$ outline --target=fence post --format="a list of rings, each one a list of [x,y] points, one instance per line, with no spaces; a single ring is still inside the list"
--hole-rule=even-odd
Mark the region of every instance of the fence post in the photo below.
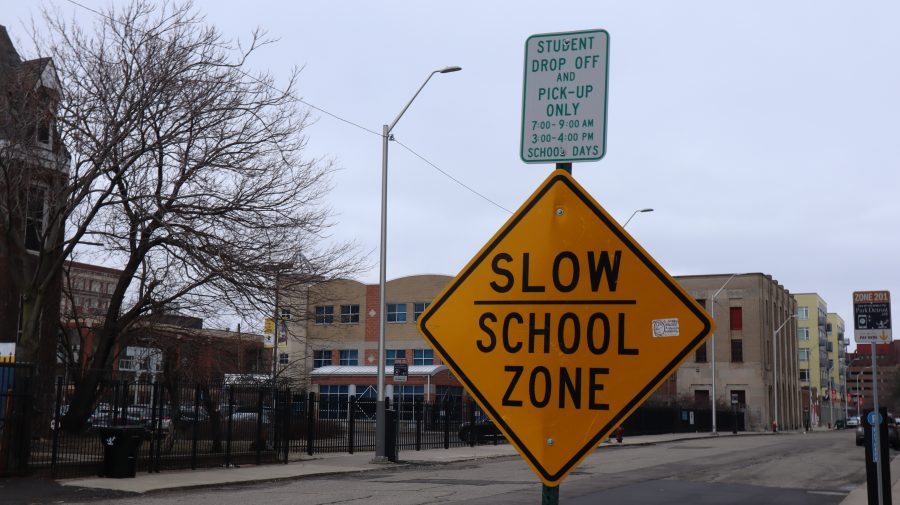
[[[420,452],[421,448],[422,422],[423,414],[422,410],[423,408],[423,404],[422,399],[416,398],[414,405],[415,436],[415,450]]]
[[[449,450],[450,444],[450,428],[451,404],[449,396],[444,399],[443,403],[443,407],[442,411],[444,415],[443,421],[444,425],[444,448]]]
[[[158,459],[160,440],[159,424],[157,415],[161,418],[159,404],[159,390],[158,383],[154,382],[151,389],[150,422],[151,436],[148,451],[148,473],[153,473],[154,469],[154,455],[157,455],[156,467],[156,471],[159,471],[159,464]],[[156,449],[154,452],[154,446]]]
[[[348,450],[349,454],[354,454],[355,429],[355,421],[356,395],[350,395],[348,401]]]
[[[60,414],[62,399],[62,377],[57,377],[56,392],[56,400],[54,412],[52,449],[51,460],[51,478],[56,478],[56,467],[58,460],[59,439],[60,427]]]
[[[257,391],[258,395],[257,414],[257,419],[256,446],[255,465],[261,465],[261,458],[262,432],[263,406],[263,389],[258,387]]]
[[[225,467],[227,468],[231,467],[231,453],[233,421],[234,399],[233,385],[229,384],[227,387],[228,408],[226,449],[226,454]]]
[[[469,397],[467,404],[468,407],[467,418],[469,426],[468,437],[468,443],[470,447],[474,447],[476,442],[475,421],[475,404],[473,400]]]
[[[195,385],[195,389],[192,430],[191,457],[191,468],[196,469],[198,437],[199,410],[200,404],[201,387],[199,383]],[[180,411],[179,413],[179,419],[180,417]]]
[[[307,437],[307,454],[311,457],[314,453],[314,446],[316,433],[314,412],[315,408],[315,393],[309,391],[307,401],[307,427],[306,431]]]
[[[283,399],[281,408],[284,421],[284,435],[283,439],[284,451],[284,464],[288,463],[290,445],[291,409],[291,392],[289,387],[283,391]],[[273,410],[273,415],[276,414]]]

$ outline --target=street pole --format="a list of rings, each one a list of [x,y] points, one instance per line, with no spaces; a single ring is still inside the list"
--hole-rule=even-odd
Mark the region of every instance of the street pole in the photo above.
[[[712,434],[717,434],[716,396],[716,362],[715,339],[715,331],[713,330],[710,337],[711,349],[711,409],[712,407],[711,420]],[[711,298],[710,307],[710,315],[715,321],[715,300],[718,295],[737,274],[731,274],[731,275],[719,289],[715,292]]]
[[[274,328],[272,362],[272,387],[275,387],[277,371],[277,355],[279,338],[278,337],[278,316],[280,300],[279,294],[280,272],[280,265],[275,273],[275,301],[273,315]]]
[[[628,224],[634,217],[637,213],[644,213],[651,212],[655,209],[649,208],[645,208],[643,209],[639,209],[634,211],[630,217],[629,217],[622,226],[624,229]],[[571,169],[570,172],[571,174]]]
[[[390,124],[383,125],[382,140],[382,164],[380,238],[379,273],[379,301],[380,307],[378,311],[379,320],[377,378],[376,425],[375,455],[374,462],[388,462],[386,443],[386,436],[387,432],[386,421],[385,388],[385,346],[386,300],[385,296],[386,286],[387,209],[388,161],[388,145],[393,128],[435,73],[447,73],[459,71],[462,67],[450,66],[432,71],[396,117]]]

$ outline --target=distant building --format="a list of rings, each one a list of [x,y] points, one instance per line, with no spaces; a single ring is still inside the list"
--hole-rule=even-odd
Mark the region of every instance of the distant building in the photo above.
[[[418,399],[431,401],[449,396],[461,397],[463,388],[416,330],[415,322],[427,306],[450,281],[451,277],[440,275],[417,275],[392,280],[386,283],[386,304],[379,302],[379,285],[368,285],[350,280],[333,281],[291,293],[287,289],[280,294],[282,306],[280,313],[290,318],[287,327],[287,345],[278,352],[279,377],[288,377],[321,395],[356,395],[367,399],[376,397],[379,321],[382,309],[386,312],[385,339],[386,396],[405,403]],[[410,375],[404,383],[393,381],[394,363],[407,363]]]
[[[810,425],[815,426],[833,426],[834,422],[845,417],[847,389],[844,378],[846,373],[845,359],[847,342],[844,335],[844,321],[837,313],[828,313],[826,301],[817,293],[802,293],[794,295],[798,306],[797,317],[801,387],[809,390],[807,404],[802,407],[810,413]]]
[[[849,409],[851,415],[856,415],[864,409],[874,407],[874,379],[871,356],[871,344],[857,344],[856,352],[846,355],[848,389],[853,400]],[[878,395],[880,407],[887,407],[889,411],[896,415],[900,414],[900,352],[900,341],[895,340],[887,344],[876,344],[876,361],[878,381]]]
[[[709,408],[715,378],[715,403],[720,411],[730,411],[733,397],[744,415],[748,430],[770,429],[775,417],[776,395],[778,406],[778,424],[781,429],[798,429],[801,425],[799,376],[797,360],[797,324],[789,319],[796,311],[796,303],[788,291],[769,275],[758,273],[731,276],[727,274],[714,275],[676,276],[676,280],[715,320],[717,327],[714,335],[677,370],[677,392],[680,404]],[[713,379],[711,363],[716,362],[716,373]],[[715,338],[715,357],[712,351],[712,338]],[[780,326],[779,331],[773,345],[773,335]]]

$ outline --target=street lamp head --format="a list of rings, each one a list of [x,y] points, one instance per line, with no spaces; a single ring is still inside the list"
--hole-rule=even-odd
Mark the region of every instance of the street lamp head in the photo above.
[[[458,66],[449,66],[442,69],[438,70],[439,73],[449,73],[458,71],[462,70],[462,68]]]
[[[652,208],[643,208],[645,209],[640,209],[638,212],[644,213],[649,212],[651,212],[655,210]]]

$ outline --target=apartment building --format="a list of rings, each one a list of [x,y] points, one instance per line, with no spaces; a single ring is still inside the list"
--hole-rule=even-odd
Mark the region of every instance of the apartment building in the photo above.
[[[844,332],[844,321],[837,313],[828,313],[827,302],[817,293],[800,293],[794,295],[798,305],[797,315],[801,387],[809,391],[808,402],[803,409],[809,412],[809,421],[812,426],[833,426],[837,420],[844,419],[847,408],[846,402],[847,390],[845,377],[847,370],[845,362],[847,341]]]

